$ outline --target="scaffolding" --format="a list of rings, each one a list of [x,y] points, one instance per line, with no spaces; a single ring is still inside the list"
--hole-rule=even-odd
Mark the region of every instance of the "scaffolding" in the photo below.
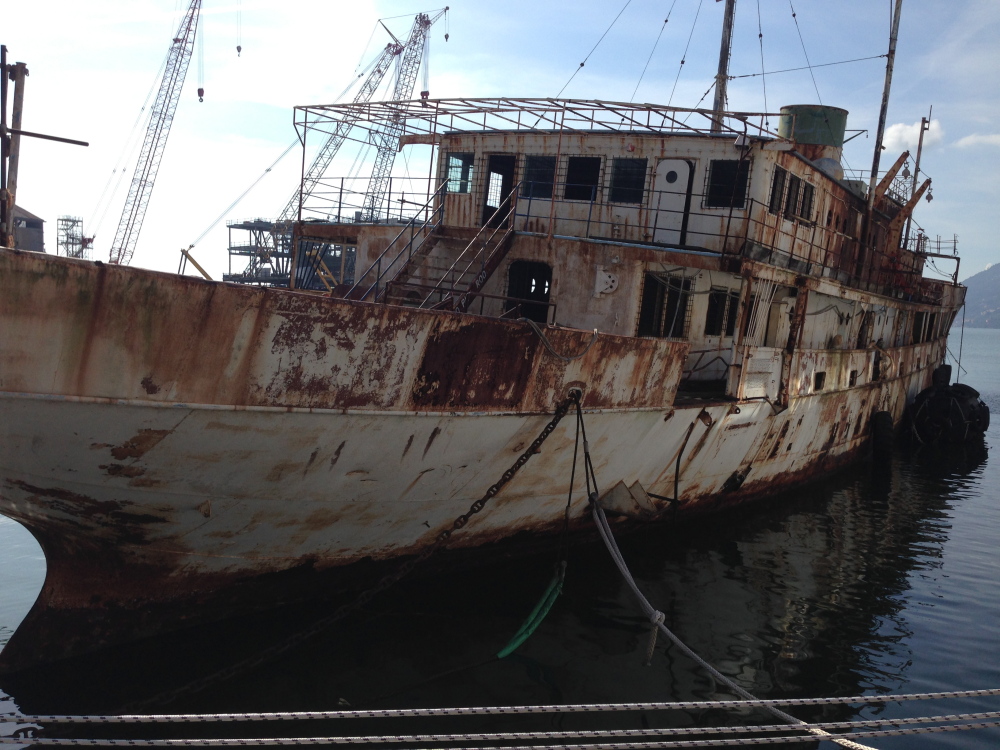
[[[90,260],[93,241],[93,237],[86,237],[83,232],[83,222],[81,217],[62,216],[57,219],[57,255],[74,258]]]

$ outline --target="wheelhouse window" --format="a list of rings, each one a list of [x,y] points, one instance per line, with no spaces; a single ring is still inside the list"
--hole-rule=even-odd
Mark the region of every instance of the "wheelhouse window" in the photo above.
[[[705,326],[705,336],[719,336],[732,337],[735,332],[738,304],[738,292],[723,288],[712,288],[709,294]]]
[[[814,186],[793,175],[788,175],[788,186],[784,209],[785,218],[791,220],[799,218],[810,222],[812,216],[814,197]]]
[[[592,201],[596,200],[598,187],[600,183],[601,157],[579,157],[568,157],[564,198],[568,200],[583,200]]]
[[[449,153],[447,161],[447,192],[452,193],[467,194],[471,192],[471,185],[472,181],[475,153]]]
[[[528,155],[525,159],[524,176],[521,191],[521,197],[552,199],[553,188],[556,166],[556,156]]]
[[[647,167],[647,158],[614,158],[612,162],[612,170],[609,201],[619,203],[641,204],[643,200]]]
[[[781,214],[788,174],[787,171],[780,167],[775,167],[772,180],[771,193],[769,204],[769,212],[773,214]]]
[[[714,160],[710,161],[705,202],[705,206],[711,208],[744,208],[748,186],[750,161],[745,160]]]
[[[639,336],[682,338],[686,336],[689,315],[691,279],[675,276],[647,273],[644,280],[637,334]]]

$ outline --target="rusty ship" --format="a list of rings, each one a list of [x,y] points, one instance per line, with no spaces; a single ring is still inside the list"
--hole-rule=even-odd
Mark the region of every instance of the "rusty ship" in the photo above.
[[[297,217],[249,253],[257,260],[243,277],[224,282],[0,248],[0,510],[29,529],[44,549],[48,571],[36,604],[0,656],[2,669],[13,670],[298,597],[363,586],[375,572],[425,552],[478,499],[490,500],[447,540],[449,551],[481,550],[502,540],[527,543],[590,527],[587,497],[578,491],[567,511],[567,489],[576,451],[576,424],[552,417],[579,399],[604,507],[626,526],[718,510],[801,484],[861,458],[941,370],[949,328],[965,297],[957,279],[923,277],[928,240],[906,222],[924,191],[899,177],[908,154],[869,180],[847,179],[840,164],[848,112],[830,106],[792,105],[772,114],[590,100],[422,99],[295,108],[302,145],[350,126],[392,137],[398,149],[429,148],[434,169],[420,189],[356,185],[325,177],[301,192]]]

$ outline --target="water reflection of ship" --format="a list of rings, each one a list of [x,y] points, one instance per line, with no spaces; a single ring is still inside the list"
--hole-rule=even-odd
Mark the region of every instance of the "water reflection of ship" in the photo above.
[[[913,572],[936,564],[949,528],[940,521],[978,475],[987,454],[983,445],[939,456],[939,463],[897,455],[889,472],[874,472],[870,466],[713,522],[674,529],[661,525],[621,540],[637,580],[680,638],[753,693],[765,697],[861,694],[866,691],[893,692],[905,684],[910,659],[904,595]],[[345,699],[353,706],[400,706],[706,699],[727,697],[698,667],[661,642],[651,669],[644,666],[649,628],[601,548],[589,545],[572,549],[565,594],[537,634],[512,658],[497,662],[493,655],[520,623],[548,576],[552,554],[472,568],[411,582],[358,617],[240,678],[159,707],[168,710],[275,709],[275,697],[287,709],[328,708]],[[26,712],[110,712],[243,658],[253,645],[282,638],[319,610],[312,608],[170,636],[169,648],[161,639],[124,648],[115,655],[5,677],[2,686]],[[655,714],[640,719],[647,724],[752,721],[753,716],[715,715],[699,717]],[[805,719],[849,716],[850,707],[798,711]],[[576,726],[577,718],[543,719]]]

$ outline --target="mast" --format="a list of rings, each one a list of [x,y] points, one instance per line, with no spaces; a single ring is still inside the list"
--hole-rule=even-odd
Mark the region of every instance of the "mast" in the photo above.
[[[911,187],[911,197],[916,194],[918,178],[920,171],[920,167],[924,137],[924,133],[929,130],[932,117],[933,107],[931,105],[928,117],[921,119],[920,130]],[[907,247],[910,234],[912,218],[912,212],[907,218],[906,228],[903,240],[903,248]]]
[[[878,179],[878,172],[887,115],[887,111],[898,35],[899,21],[902,4],[902,0],[896,0],[892,21],[889,48],[887,56],[886,73],[884,89],[877,132],[868,196],[869,210],[873,205],[875,190]]]
[[[715,84],[715,96],[713,106],[712,133],[722,133],[724,119],[723,114],[726,108],[726,98],[728,78],[728,67],[731,54],[731,48],[733,32],[736,0],[726,0],[723,28],[718,71]]]

